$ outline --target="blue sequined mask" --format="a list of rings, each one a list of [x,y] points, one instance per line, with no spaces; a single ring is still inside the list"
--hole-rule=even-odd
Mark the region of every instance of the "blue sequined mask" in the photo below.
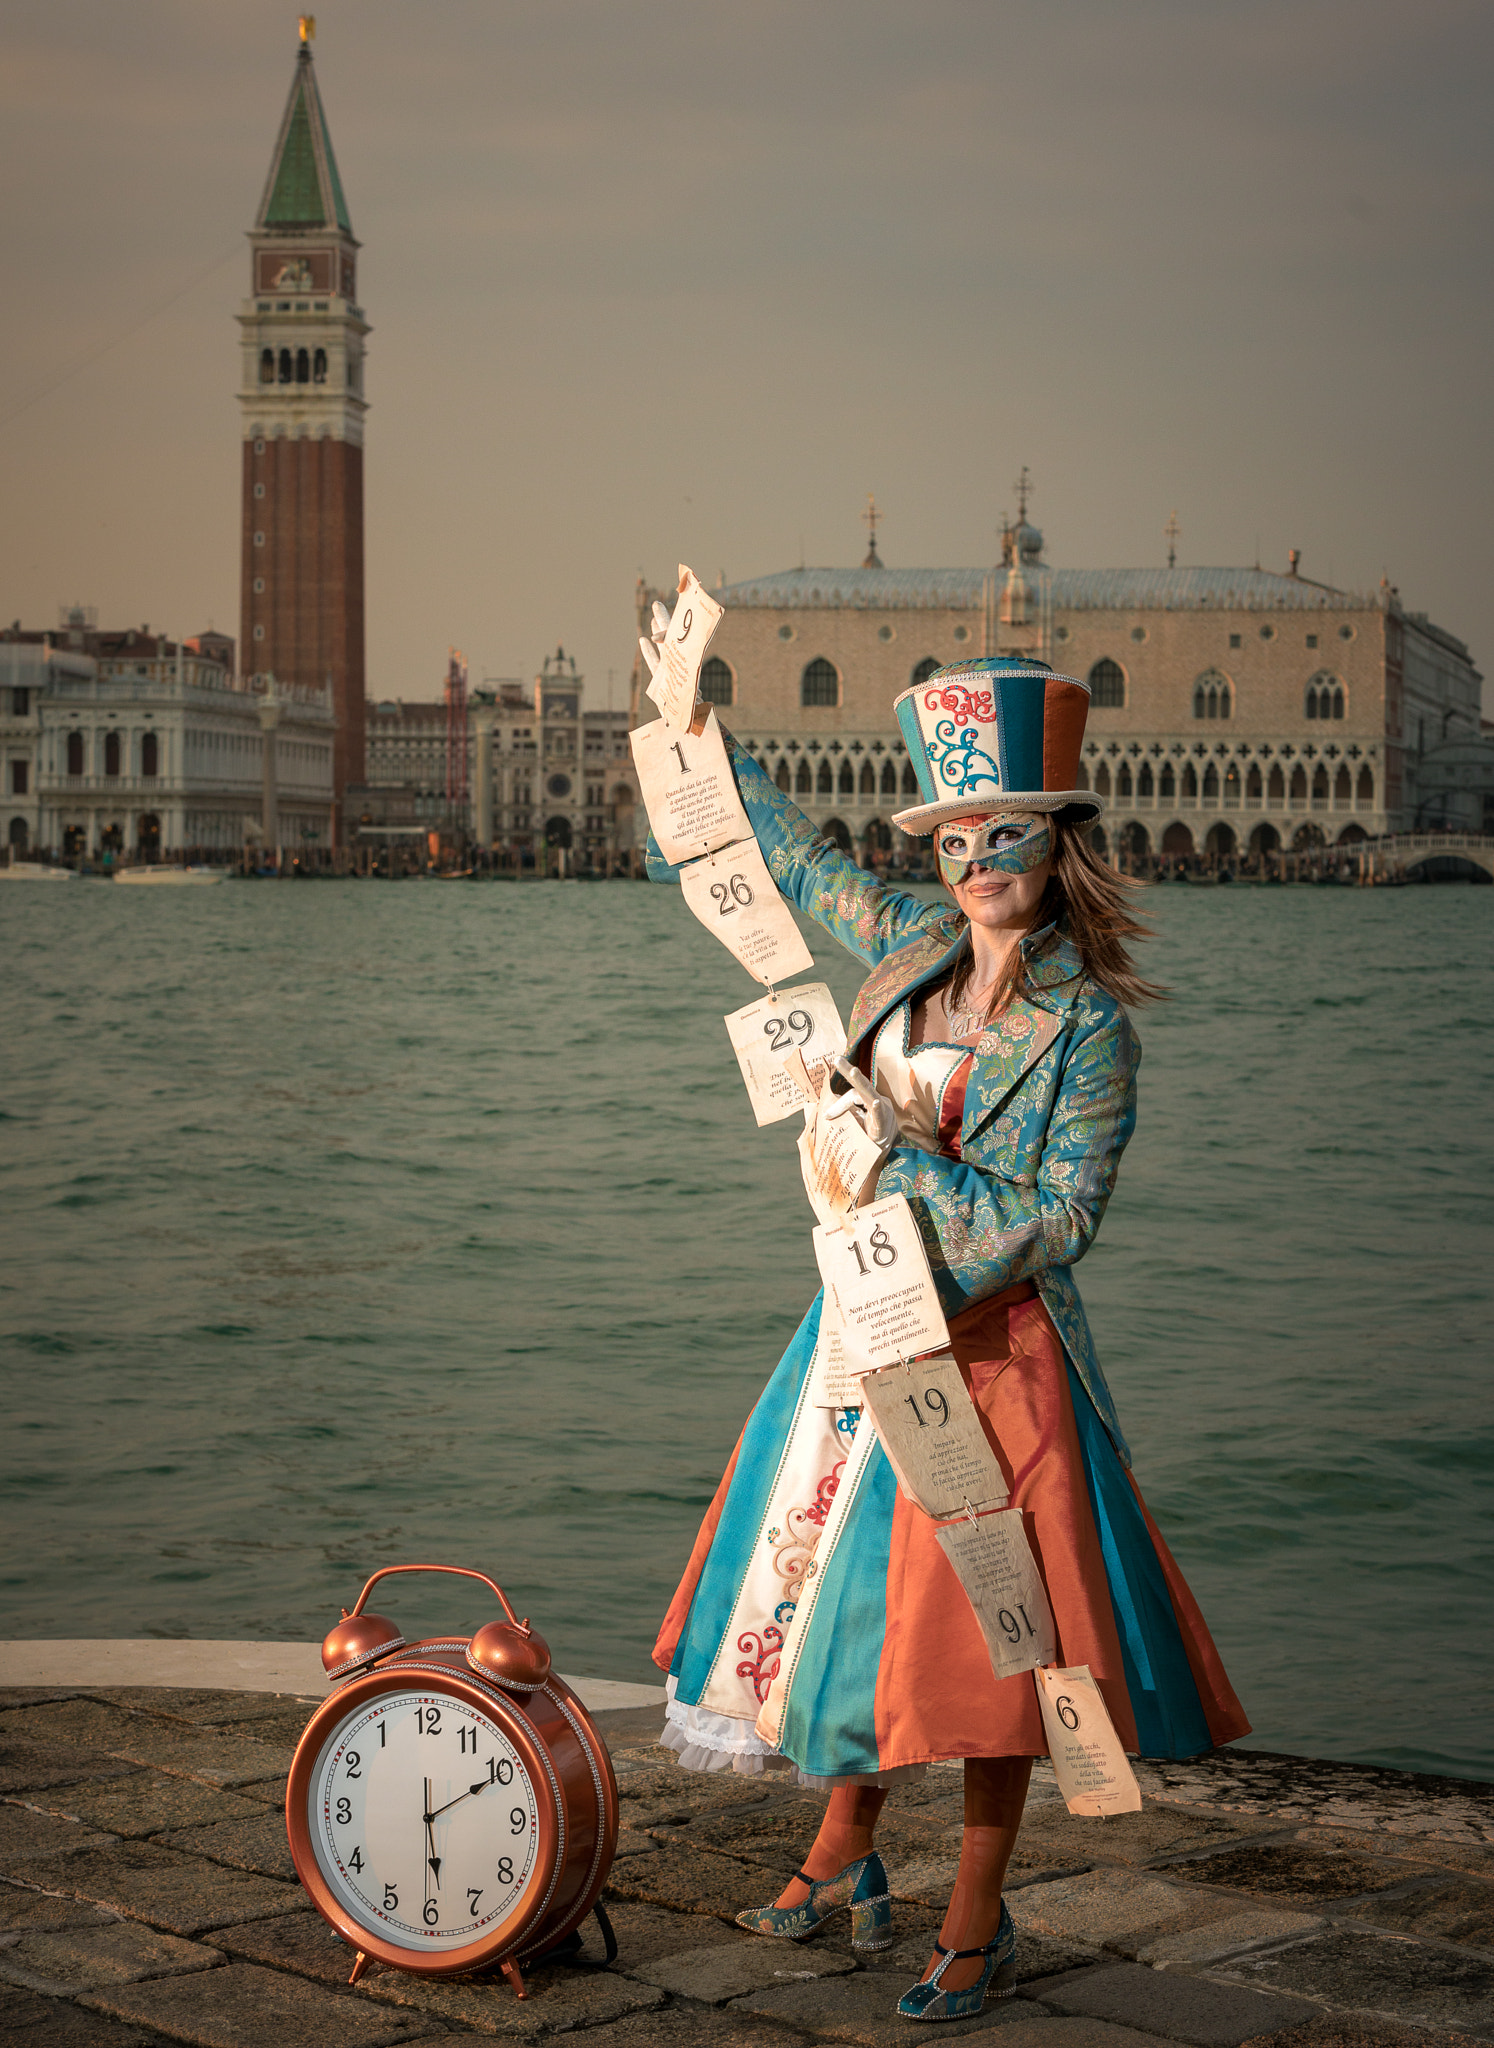
[[[1040,866],[1052,853],[1052,829],[1046,816],[1014,811],[991,816],[974,825],[962,823],[937,827],[938,863],[942,878],[951,887],[961,886],[976,868],[1018,878]]]

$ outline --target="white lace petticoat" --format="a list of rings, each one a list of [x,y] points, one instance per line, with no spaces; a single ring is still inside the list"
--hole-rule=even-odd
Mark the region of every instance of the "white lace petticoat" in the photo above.
[[[921,1777],[927,1766],[916,1763],[885,1772],[833,1777],[815,1777],[802,1772],[791,1760],[757,1735],[751,1723],[676,1700],[677,1681],[672,1674],[666,1680],[666,1723],[658,1742],[676,1753],[676,1761],[686,1769],[706,1773],[729,1771],[748,1777],[770,1772],[793,1772],[799,1786],[829,1790],[840,1784],[889,1786]]]

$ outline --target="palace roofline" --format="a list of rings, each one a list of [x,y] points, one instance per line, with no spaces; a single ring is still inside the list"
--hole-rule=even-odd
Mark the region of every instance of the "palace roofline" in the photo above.
[[[1301,577],[1254,568],[1172,567],[1121,569],[1065,569],[1024,562],[1022,571],[1037,595],[1046,590],[1054,610],[1300,610],[1383,609],[1391,600],[1389,592],[1351,593]],[[742,580],[713,593],[726,605],[739,608],[798,609],[979,609],[993,584],[999,588],[1008,572],[998,564],[990,568],[804,567]]]

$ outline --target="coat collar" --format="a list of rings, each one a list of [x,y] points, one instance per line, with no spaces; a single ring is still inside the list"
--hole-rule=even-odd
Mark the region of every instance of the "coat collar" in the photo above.
[[[1081,955],[1059,919],[1026,935],[1019,944],[1032,994],[1015,998],[978,1039],[962,1120],[962,1143],[993,1116],[1030,1068],[1048,1051],[1074,1008],[1084,979]],[[855,1059],[861,1046],[895,1006],[949,970],[969,944],[967,919],[957,914],[888,955],[870,975],[856,998],[848,1031],[850,1058]]]

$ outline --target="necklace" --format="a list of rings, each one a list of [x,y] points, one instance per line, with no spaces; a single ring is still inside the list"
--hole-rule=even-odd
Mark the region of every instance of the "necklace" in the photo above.
[[[985,990],[977,992],[968,984],[961,1000],[956,1006],[945,996],[945,1010],[952,1036],[962,1038],[975,1035],[984,1029],[995,984],[994,980]]]

